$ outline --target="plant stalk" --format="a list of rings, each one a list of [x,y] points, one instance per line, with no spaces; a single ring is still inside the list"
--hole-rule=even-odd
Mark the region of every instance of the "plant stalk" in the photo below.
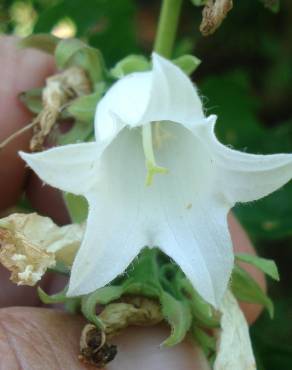
[[[163,0],[159,19],[158,28],[155,41],[154,47],[154,51],[166,58],[171,58],[172,54],[177,31],[182,4],[183,0]]]

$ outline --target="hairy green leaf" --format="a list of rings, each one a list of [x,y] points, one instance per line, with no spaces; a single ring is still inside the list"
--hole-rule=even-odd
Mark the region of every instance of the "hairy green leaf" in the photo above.
[[[234,295],[239,301],[243,301],[245,302],[262,304],[265,308],[266,307],[271,317],[273,317],[274,311],[273,303],[268,296],[264,293],[260,287],[256,282],[246,271],[239,267],[240,266],[235,265],[232,275],[231,281],[231,285],[232,291]]]
[[[241,254],[236,254],[236,260],[239,261],[245,262],[252,265],[256,267],[275,280],[279,281],[280,279],[278,270],[275,262],[274,261],[259,257],[255,255],[245,254],[243,254],[239,253]]]
[[[162,306],[162,313],[165,319],[167,320],[171,327],[171,334],[161,345],[168,347],[173,346],[181,342],[190,328],[192,320],[192,316],[189,307],[184,301],[176,300],[173,296],[166,292],[163,292],[160,297],[160,301]]]

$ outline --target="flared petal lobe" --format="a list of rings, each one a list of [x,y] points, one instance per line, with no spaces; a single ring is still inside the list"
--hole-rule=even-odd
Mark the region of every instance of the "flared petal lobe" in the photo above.
[[[210,116],[206,124],[199,127],[200,132],[199,135],[205,143],[209,147],[217,167],[218,178],[217,182],[222,192],[232,205],[238,202],[247,202],[256,200],[266,196],[283,186],[292,178],[292,154],[281,154],[263,155],[249,154],[231,149],[219,142],[216,137],[214,131],[216,116]]]
[[[46,183],[52,186],[60,189],[64,191],[73,193],[77,195],[86,195],[90,188],[96,186],[97,170],[98,160],[103,150],[98,147],[96,143],[83,143],[81,144],[75,144],[58,147],[42,152],[34,154],[30,154],[21,152],[19,154],[41,179]]]
[[[108,140],[116,135],[122,128],[126,126],[134,127],[157,121],[169,121],[178,122],[188,127],[192,127],[197,123],[201,123],[204,118],[202,105],[196,89],[189,78],[176,66],[172,63],[154,53],[153,56],[153,71],[134,73],[123,78],[115,84],[107,93],[97,107],[95,119],[95,130],[97,140]]]
[[[105,285],[123,272],[143,247],[147,245],[146,229],[142,226],[143,209],[141,205],[145,176],[139,131],[124,129],[104,152],[102,165],[99,172],[99,185],[86,194],[89,204],[89,212],[85,237],[73,265],[69,288],[68,295],[80,295],[85,294]]]

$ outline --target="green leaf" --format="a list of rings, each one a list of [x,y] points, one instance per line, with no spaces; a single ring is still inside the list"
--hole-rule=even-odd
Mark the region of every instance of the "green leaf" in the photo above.
[[[58,146],[59,145],[65,145],[74,143],[78,143],[82,142],[89,141],[89,138],[91,138],[94,131],[93,125],[92,122],[78,121],[76,121],[68,132],[64,133],[59,133],[56,141]]]
[[[83,46],[85,47],[80,48],[73,53],[67,61],[66,66],[78,66],[84,69],[88,74],[90,78],[95,91],[100,88],[100,82],[104,81],[105,75],[105,66],[103,58],[101,52],[97,49],[87,46]]]
[[[80,307],[81,301],[80,303],[80,298],[76,297],[78,298],[72,298],[64,303],[64,307],[65,311],[70,313],[73,314],[78,314],[80,311]]]
[[[70,217],[73,223],[80,223],[84,222],[87,218],[88,212],[88,204],[85,198],[81,196],[79,196],[69,193],[63,193],[64,200],[70,215]]]
[[[82,121],[93,122],[96,108],[98,102],[101,98],[105,88],[104,84],[100,84],[99,88],[95,93],[88,95],[82,96],[76,99],[70,104],[66,110],[68,111],[71,116],[80,121]]]
[[[41,0],[34,0],[42,10],[39,14],[35,25],[34,32],[51,32],[54,27],[61,21],[68,18],[76,25],[77,37],[87,40],[91,45],[96,46],[105,53],[107,62],[111,65],[123,57],[138,50],[137,46],[138,42],[136,27],[136,9],[139,5],[133,0],[116,0],[112,1],[104,0],[73,0],[75,1],[61,0],[47,1]]]
[[[198,293],[192,286],[188,280],[184,278],[180,282],[182,290],[186,292],[186,297],[188,297],[191,308],[192,314],[195,322],[201,325],[211,328],[215,328],[220,326],[220,319],[210,304],[207,303]]]
[[[31,112],[37,114],[41,112],[43,108],[42,99],[42,88],[34,88],[20,94],[19,97],[20,99],[26,106]]]
[[[245,302],[262,304],[265,308],[266,307],[271,317],[273,317],[274,311],[273,303],[268,296],[264,293],[260,287],[256,282],[246,271],[239,267],[240,266],[235,265],[232,275],[231,281],[231,285],[232,291],[234,295],[239,301],[243,301]]]
[[[211,76],[204,80],[200,87],[203,96],[207,96],[208,98],[206,109],[208,110],[209,114],[213,113],[217,115],[218,119],[216,125],[216,133],[218,137],[224,144],[229,145],[241,151],[259,153],[264,151],[264,145],[266,137],[266,132],[259,123],[256,114],[256,110],[258,106],[258,101],[252,95],[249,78],[243,71],[237,71],[219,76]]]
[[[123,293],[122,287],[118,286],[109,286],[111,287],[106,287],[99,289],[94,292],[82,297],[81,302],[81,310],[83,314],[87,319],[89,321],[95,324],[99,329],[104,330],[104,325],[102,321],[98,317],[96,314],[96,306],[99,304],[106,304],[114,300],[119,298]]]
[[[205,5],[207,1],[205,0],[192,0],[190,1],[194,4],[193,5],[197,6],[201,6]]]
[[[159,298],[162,289],[159,280],[157,258],[157,254],[160,252],[156,249],[144,248],[139,255],[130,266],[127,271],[125,281],[122,283],[125,293],[133,294],[138,295],[144,295],[151,298]]]
[[[216,351],[216,339],[215,337],[208,334],[202,329],[197,326],[193,325],[191,332],[193,336],[196,341],[202,348],[208,359],[210,355]]]
[[[175,64],[183,70],[187,75],[191,75],[197,68],[201,63],[200,59],[192,55],[184,55],[172,61]]]
[[[60,39],[50,34],[34,34],[22,39],[18,42],[18,46],[22,48],[34,48],[50,54],[54,54],[55,50]]]
[[[263,3],[266,8],[275,13],[278,13],[280,9],[280,0],[258,0],[262,3]]]
[[[83,48],[87,45],[79,39],[71,38],[72,39],[67,39],[60,41],[55,51],[55,57],[56,63],[58,68],[63,69],[67,67],[70,59],[74,53]]]
[[[254,255],[248,254],[243,254],[239,253],[241,254],[236,254],[236,260],[248,263],[256,267],[275,280],[279,281],[280,279],[278,270],[276,265],[274,261],[259,257]]]
[[[147,58],[141,55],[129,55],[117,63],[110,71],[110,73],[113,77],[117,79],[121,78],[130,73],[139,71],[139,72],[148,70],[151,68],[150,63]]]
[[[123,295],[124,291],[123,287],[121,286],[109,285],[111,286],[106,286],[97,290],[90,294],[91,298],[89,299],[95,300],[96,304],[98,304],[105,305],[110,303],[113,301],[118,299]]]
[[[168,293],[164,291],[160,296],[160,300],[162,307],[162,313],[165,319],[167,320],[171,327],[171,334],[162,344],[162,346],[170,347],[175,345],[181,342],[185,338],[186,334],[190,328],[192,320],[191,312],[187,304],[184,302],[176,299]]]
[[[50,304],[63,303],[71,299],[72,298],[67,297],[66,294],[68,289],[67,285],[62,291],[56,294],[50,295],[49,295],[46,293],[39,287],[37,289],[38,294],[41,301],[45,304]]]

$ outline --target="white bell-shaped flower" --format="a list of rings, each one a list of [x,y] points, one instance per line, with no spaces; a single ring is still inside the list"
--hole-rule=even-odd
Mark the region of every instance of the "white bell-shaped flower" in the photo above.
[[[73,265],[68,294],[72,296],[86,294],[106,284],[123,272],[144,246],[158,247],[173,259],[181,268],[204,299],[218,307],[227,287],[233,265],[233,255],[226,215],[235,203],[252,201],[265,196],[285,184],[292,176],[292,155],[283,154],[273,155],[251,155],[233,150],[219,143],[214,135],[215,116],[205,117],[198,93],[191,81],[178,67],[154,53],[152,71],[129,74],[114,84],[97,106],[95,121],[96,142],[74,144],[55,148],[36,154],[20,153],[22,157],[44,182],[64,191],[85,196],[90,204],[85,236]]]

